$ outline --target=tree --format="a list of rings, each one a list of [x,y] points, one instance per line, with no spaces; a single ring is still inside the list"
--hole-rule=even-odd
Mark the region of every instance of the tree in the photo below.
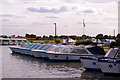
[[[107,39],[109,38],[108,35],[104,35],[104,38]]]
[[[95,37],[98,39],[102,39],[103,38],[103,34],[99,34]]]

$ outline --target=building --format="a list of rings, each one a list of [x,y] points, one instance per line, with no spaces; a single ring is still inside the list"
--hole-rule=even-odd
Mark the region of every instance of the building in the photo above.
[[[120,34],[120,0],[118,3],[118,34]]]
[[[118,30],[117,41],[119,41],[120,43],[120,0],[118,3]]]

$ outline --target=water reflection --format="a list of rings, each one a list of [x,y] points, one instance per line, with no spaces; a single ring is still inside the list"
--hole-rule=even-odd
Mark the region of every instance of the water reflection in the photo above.
[[[30,56],[19,54],[14,54],[16,53],[12,54],[11,55],[18,60],[21,60],[30,64],[33,66],[33,65],[36,66],[38,66],[36,67],[40,69],[38,70],[41,70],[50,74],[48,75],[50,76],[46,75],[49,77],[61,77],[65,78],[70,77],[81,77],[81,73],[85,70],[84,69],[80,67],[82,66],[80,62],[51,62],[48,60],[44,60],[40,58],[35,58]]]
[[[3,55],[3,62],[2,60],[3,67],[2,65],[3,71],[3,78],[75,78],[86,79],[84,80],[89,79],[87,80],[92,79],[101,79],[105,80],[109,78],[109,79],[112,78],[116,79],[120,77],[109,76],[105,76],[102,72],[98,71],[85,71],[85,70],[82,66],[80,62],[51,62],[48,60],[44,60],[40,58],[35,58],[27,55],[17,54],[16,53],[12,54],[11,53],[11,52],[8,47],[9,46],[5,46],[1,49],[3,49],[2,53]]]

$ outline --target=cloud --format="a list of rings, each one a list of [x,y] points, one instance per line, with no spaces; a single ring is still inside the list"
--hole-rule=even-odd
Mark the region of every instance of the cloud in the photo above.
[[[114,18],[106,17],[108,18],[104,18],[104,20],[113,20],[111,21],[115,20],[118,20],[118,18]]]
[[[0,14],[0,17],[10,17],[15,15],[5,14]]]
[[[120,0],[62,0],[66,2],[67,2],[71,3],[70,2],[72,3],[75,2],[73,3],[78,2],[87,2],[100,3],[104,3],[108,2],[106,3],[111,2],[118,2]]]
[[[95,13],[95,11],[88,9],[90,10],[85,10],[81,12],[85,13]]]
[[[73,10],[76,10],[78,8],[76,7],[72,7]]]
[[[29,11],[34,12],[47,13],[59,13],[68,11],[67,7],[65,6],[60,7],[59,9],[55,8],[47,9],[49,8],[40,7],[39,9],[31,7],[26,9]]]
[[[0,17],[11,17],[20,18],[24,18],[26,16],[20,16],[9,14],[0,14]]]
[[[32,25],[49,25],[51,23],[47,23],[37,22],[33,22]]]
[[[80,10],[77,12],[75,13],[79,15],[84,14],[92,14],[90,13],[95,14],[97,13],[97,10],[90,8],[91,9]]]
[[[56,18],[60,18],[59,17],[51,16],[46,16],[46,18],[54,18],[52,19]]]
[[[0,21],[9,21],[9,19],[1,19]]]

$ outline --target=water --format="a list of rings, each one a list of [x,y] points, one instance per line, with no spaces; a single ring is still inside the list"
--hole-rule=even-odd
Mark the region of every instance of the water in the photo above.
[[[5,78],[72,78],[89,79],[94,79],[92,78],[99,79],[104,79],[104,80],[109,78],[113,78],[115,79],[120,78],[120,77],[112,76],[105,76],[102,72],[98,71],[85,71],[85,70],[82,66],[80,62],[51,62],[48,60],[44,60],[39,58],[35,58],[30,56],[19,54],[12,54],[9,48],[9,46],[0,46],[2,49],[2,77]]]

